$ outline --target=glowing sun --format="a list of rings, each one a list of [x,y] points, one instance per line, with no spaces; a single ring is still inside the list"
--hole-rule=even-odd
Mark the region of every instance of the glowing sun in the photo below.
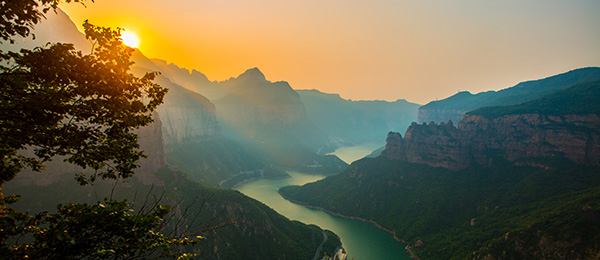
[[[134,33],[133,32],[123,31],[121,34],[121,38],[123,43],[128,46],[134,48],[138,48],[140,44],[140,40],[138,36]]]

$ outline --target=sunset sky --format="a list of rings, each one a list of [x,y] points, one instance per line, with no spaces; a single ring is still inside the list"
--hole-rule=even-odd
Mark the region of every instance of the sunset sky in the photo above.
[[[239,75],[248,68],[259,67],[270,81],[288,81],[294,89],[316,89],[330,93],[340,93],[342,97],[356,100],[375,99],[390,100],[403,99],[422,104],[447,97],[462,89],[473,93],[510,87],[521,81],[540,78],[587,66],[600,66],[600,0],[506,0],[500,1],[468,0],[430,0],[426,1],[380,0],[362,1],[284,0],[258,0],[252,1],[216,0],[97,0],[85,8],[78,4],[64,4],[60,6],[77,25],[88,19],[92,24],[123,28],[140,36],[140,50],[149,58],[159,58],[206,74],[210,80],[222,80]]]

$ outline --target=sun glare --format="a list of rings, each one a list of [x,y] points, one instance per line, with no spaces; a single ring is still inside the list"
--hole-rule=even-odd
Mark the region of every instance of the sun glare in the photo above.
[[[121,35],[122,42],[126,45],[133,48],[138,48],[140,43],[140,39],[139,38],[135,33],[126,31],[123,31]]]

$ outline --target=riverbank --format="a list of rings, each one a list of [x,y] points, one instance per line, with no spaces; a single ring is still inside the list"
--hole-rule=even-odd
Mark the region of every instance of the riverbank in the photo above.
[[[347,216],[319,207],[313,206],[306,203],[291,199],[291,198],[287,197],[280,192],[278,190],[278,194],[285,199],[293,203],[301,205],[305,207],[322,211],[327,213],[331,215],[347,219],[356,220],[373,224],[374,225],[378,228],[385,231],[389,233],[393,236],[395,240],[404,244],[408,244],[408,242],[397,237],[394,231],[386,228],[371,220],[364,219],[359,217],[355,217]]]
[[[373,224],[373,225],[382,230],[392,235],[395,240],[403,244],[407,245],[405,248],[411,258],[414,259],[419,260],[419,258],[414,251],[408,242],[404,240],[399,238],[393,230],[388,229],[384,227],[372,220],[362,219],[364,218],[347,216],[323,208],[310,205],[303,202],[297,201],[285,196],[281,192],[277,191],[280,196],[285,199],[293,203],[301,205],[305,207],[322,211],[334,216],[352,220],[356,220]]]

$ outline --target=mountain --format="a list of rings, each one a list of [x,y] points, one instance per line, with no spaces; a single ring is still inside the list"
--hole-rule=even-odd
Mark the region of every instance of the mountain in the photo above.
[[[578,84],[592,82],[600,80],[600,68],[596,67],[585,68],[577,69],[561,74],[538,80],[522,82],[512,87],[498,91],[491,91],[479,93],[474,95],[468,92],[460,92],[450,97],[443,100],[431,102],[419,108],[418,123],[438,122],[436,123],[451,121],[454,123],[460,122],[465,113],[481,107],[494,106],[502,106],[515,105],[540,98]]]
[[[381,137],[390,131],[405,131],[411,123],[415,121],[417,117],[418,109],[420,105],[408,102],[405,100],[398,100],[394,102],[380,101],[355,101],[343,99],[337,94],[331,94],[323,93],[317,90],[297,90],[306,108],[307,114],[312,120],[327,136],[330,142],[337,144],[337,146],[348,146],[371,142],[375,142],[384,143]]]
[[[594,259],[600,254],[600,222],[599,215],[600,169],[600,81],[573,86],[538,99],[512,106],[483,108],[468,113],[456,128],[452,123],[432,124],[412,124],[403,138],[397,133],[389,133],[386,147],[380,157],[358,160],[342,173],[314,183],[282,188],[279,192],[290,200],[335,213],[376,223],[407,243],[410,251],[420,259]]]
[[[268,81],[263,73],[257,67],[248,70],[239,76],[219,83],[219,86],[227,90],[229,94],[214,101],[217,108],[217,116],[222,125],[224,135],[246,145],[271,162],[276,165],[308,172],[316,172],[328,174],[336,173],[344,169],[348,165],[335,156],[317,154],[327,150],[327,140],[310,119],[302,102],[299,95],[293,90],[287,82],[274,82]]]

